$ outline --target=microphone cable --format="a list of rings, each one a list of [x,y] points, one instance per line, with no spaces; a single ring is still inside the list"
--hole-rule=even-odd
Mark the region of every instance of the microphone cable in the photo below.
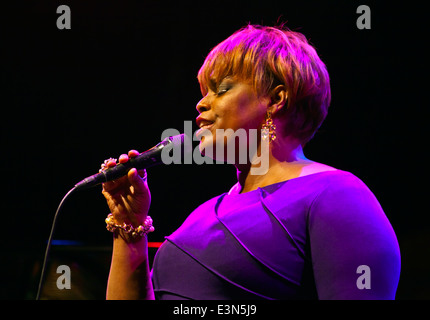
[[[50,250],[53,236],[55,229],[59,213],[64,204],[66,199],[78,188],[74,187],[68,191],[61,201],[55,213],[52,224],[51,229],[47,243],[42,266],[36,297],[36,300],[40,300],[40,296],[42,291],[43,285],[44,280],[47,267],[47,263]]]

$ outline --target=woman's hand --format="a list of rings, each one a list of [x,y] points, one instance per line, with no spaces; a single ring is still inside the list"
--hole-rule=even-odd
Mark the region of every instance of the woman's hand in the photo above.
[[[118,224],[126,223],[131,224],[135,227],[143,223],[147,216],[150,205],[151,199],[150,191],[148,187],[146,170],[137,170],[134,168],[129,171],[127,175],[116,180],[104,183],[102,193],[106,199],[111,212]],[[139,152],[135,150],[130,150],[128,154],[129,155],[123,154],[119,157],[119,163],[126,163],[129,159],[138,156]],[[115,160],[111,160],[106,164],[106,168],[114,167],[117,164]]]
[[[119,236],[114,238],[112,258],[107,289],[106,298],[115,300],[122,299],[154,299],[154,294],[151,281],[148,260],[147,242],[146,237],[142,237],[143,241],[135,241],[119,230]],[[117,224],[127,223],[131,224],[135,227],[142,224],[146,218],[150,205],[151,197],[147,182],[146,170],[137,170],[134,168],[129,171],[127,175],[116,180],[104,183],[102,192],[106,199],[111,212]],[[136,157],[140,153],[132,149],[127,155],[124,154],[120,156],[119,163],[125,163],[131,158]],[[111,160],[104,167],[109,168],[115,166],[117,161]]]

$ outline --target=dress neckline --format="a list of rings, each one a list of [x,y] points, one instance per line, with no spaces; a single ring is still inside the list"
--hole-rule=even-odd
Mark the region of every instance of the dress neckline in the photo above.
[[[230,190],[224,194],[222,195],[225,196],[230,196],[228,197],[243,195],[254,192],[257,192],[262,190],[271,193],[277,190],[283,186],[283,185],[289,181],[295,181],[303,179],[308,177],[312,177],[316,175],[334,172],[338,172],[342,170],[336,169],[334,170],[329,170],[317,172],[302,176],[300,176],[282,181],[262,187],[258,187],[257,189],[253,190],[243,193],[235,193],[235,189],[237,189],[239,185],[239,182],[238,182],[232,186]]]

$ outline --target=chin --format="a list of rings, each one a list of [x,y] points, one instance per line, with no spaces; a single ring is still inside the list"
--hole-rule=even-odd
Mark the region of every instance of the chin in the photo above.
[[[238,163],[238,161],[241,163],[246,163],[248,158],[248,148],[246,140],[239,142],[236,140],[235,135],[224,135],[214,136],[210,134],[201,137],[199,148],[200,153],[204,156],[212,159],[218,162],[234,164]]]
[[[212,159],[218,162],[225,162],[226,160],[224,156],[217,155],[217,143],[216,139],[213,138],[213,136],[206,136],[202,137],[199,145],[199,149],[200,153],[204,156]],[[218,150],[220,150],[219,148],[224,148],[223,144],[219,145],[218,144]]]

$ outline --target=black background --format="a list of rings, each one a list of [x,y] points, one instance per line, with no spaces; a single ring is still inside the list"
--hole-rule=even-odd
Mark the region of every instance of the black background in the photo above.
[[[214,2],[118,1],[19,1],[1,4],[1,59],[0,66],[2,196],[1,217],[1,299],[30,299],[34,297],[40,264],[54,213],[61,199],[76,182],[96,172],[104,159],[118,156],[133,148],[142,151],[158,143],[163,130],[169,128],[183,129],[184,121],[194,121],[197,115],[195,106],[201,97],[196,74],[210,49],[247,23],[270,25],[285,21],[290,29],[304,33],[326,64],[331,77],[332,101],[328,117],[318,133],[304,150],[308,158],[354,173],[366,183],[380,201],[398,236],[402,257],[402,271],[397,297],[401,299],[428,299],[430,295],[430,246],[426,168],[428,103],[423,99],[427,59],[424,9],[412,2],[397,4],[372,1],[218,1]],[[150,235],[150,241],[160,241],[176,229],[190,212],[202,202],[229,189],[235,182],[235,168],[225,165],[173,165],[148,169],[152,198],[151,214],[157,231]],[[61,212],[54,238],[78,241],[81,248],[109,247],[112,239],[103,222],[109,210],[98,187],[72,195]],[[371,30],[359,30],[356,26],[357,6],[367,4],[371,10]],[[56,8],[63,3],[71,7],[71,30],[58,30]],[[105,257],[95,286],[104,287],[109,260]]]

